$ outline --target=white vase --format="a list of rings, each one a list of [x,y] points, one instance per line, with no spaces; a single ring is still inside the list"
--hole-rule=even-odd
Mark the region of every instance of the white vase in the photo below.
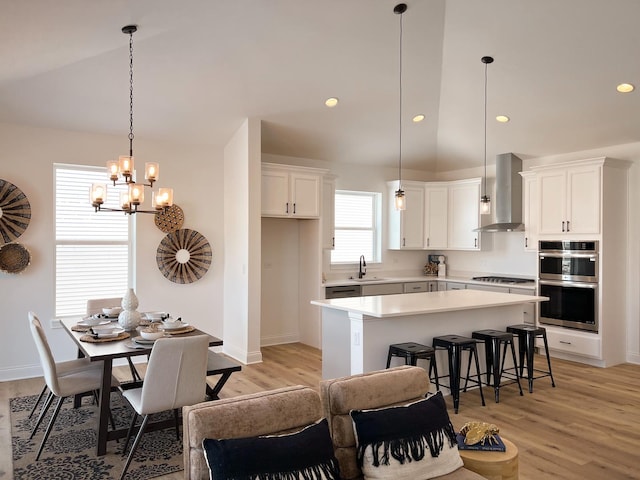
[[[126,331],[132,331],[136,329],[140,323],[141,317],[140,313],[136,310],[139,304],[138,299],[133,289],[129,288],[123,298],[121,304],[123,310],[118,317],[118,324]]]

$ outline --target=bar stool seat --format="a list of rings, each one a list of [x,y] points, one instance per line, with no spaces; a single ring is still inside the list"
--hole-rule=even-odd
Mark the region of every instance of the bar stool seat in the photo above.
[[[401,357],[405,359],[405,364],[415,366],[417,365],[417,360],[420,359],[429,360],[429,368],[428,372],[430,379],[433,371],[437,390],[440,390],[439,385],[438,373],[435,354],[435,349],[431,347],[413,342],[405,342],[407,343],[391,344],[389,347],[386,368],[390,367],[392,357]]]
[[[485,401],[482,389],[482,384],[476,345],[477,341],[475,339],[458,335],[446,335],[433,338],[432,344],[434,349],[439,350],[447,350],[448,358],[449,374],[439,378],[449,377],[449,387],[453,398],[454,410],[458,414],[460,390],[461,356],[463,351],[469,351],[469,355],[475,359],[477,380],[470,379],[467,373],[467,380],[478,385],[483,406],[485,406]]]
[[[506,331],[518,336],[519,367],[520,377],[523,378],[525,360],[526,360],[527,374],[529,393],[533,393],[533,381],[536,379],[549,376],[551,380],[552,387],[556,386],[553,378],[546,332],[546,328],[528,324],[519,324],[506,327]],[[543,339],[548,368],[547,371],[535,369],[534,365],[535,339],[539,337]],[[540,373],[540,375],[535,376],[535,372]]]
[[[482,340],[485,345],[486,375],[486,384],[494,387],[495,402],[499,404],[499,390],[501,386],[513,383],[517,383],[521,397],[523,393],[518,373],[512,374],[509,372],[505,372],[504,365],[507,352],[507,346],[510,346],[514,367],[517,363],[514,345],[513,334],[508,332],[490,329],[486,329],[472,332],[472,338]],[[501,383],[503,375],[507,376],[509,382]],[[501,359],[500,346],[504,346]],[[490,382],[493,376],[493,383]],[[470,365],[470,361],[469,363],[468,372]]]

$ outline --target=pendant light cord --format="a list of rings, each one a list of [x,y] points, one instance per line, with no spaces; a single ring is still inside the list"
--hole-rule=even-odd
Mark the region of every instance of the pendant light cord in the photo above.
[[[485,71],[484,94],[484,192],[483,194],[486,198],[487,188],[487,89],[488,67],[488,63],[485,63]]]
[[[402,88],[402,57],[403,23],[403,15],[404,14],[400,13],[400,26],[399,59],[399,172],[398,176],[399,180],[399,189],[401,189],[401,177],[402,155]]]
[[[130,78],[130,86],[129,90],[130,96],[130,131],[128,136],[129,140],[130,147],[129,151],[131,158],[133,155],[133,141],[134,137],[133,130],[133,31],[130,31],[129,34],[130,38],[129,45],[129,56]]]

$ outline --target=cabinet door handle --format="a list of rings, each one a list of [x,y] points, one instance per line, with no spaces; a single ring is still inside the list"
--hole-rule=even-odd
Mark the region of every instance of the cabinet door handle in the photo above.
[[[289,204],[287,201],[286,206],[286,212],[284,213],[288,214],[289,212]]]
[[[293,206],[293,214],[296,214],[296,204],[294,201]]]
[[[477,244],[478,240],[477,238],[474,238],[474,248],[477,248]]]
[[[567,224],[566,231],[569,232],[570,232],[570,221],[567,221],[566,224]]]
[[[528,239],[529,238],[525,237],[525,248],[528,248]]]
[[[335,247],[335,237],[332,237],[332,247]]]
[[[565,232],[565,221],[562,221],[562,232]]]
[[[431,246],[430,245],[430,240],[431,239],[427,238],[427,247]]]
[[[559,343],[569,345],[573,344],[571,342],[567,341],[560,340]]]
[[[402,245],[403,247],[406,246],[406,239],[403,237]]]

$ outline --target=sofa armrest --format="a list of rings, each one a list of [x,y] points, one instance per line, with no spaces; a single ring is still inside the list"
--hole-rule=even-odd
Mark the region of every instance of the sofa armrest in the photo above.
[[[235,438],[286,433],[298,430],[322,418],[322,410],[318,393],[312,388],[301,386],[294,386],[226,399],[207,402],[183,408],[183,448],[185,480],[209,480],[209,472],[201,442],[206,438]]]

